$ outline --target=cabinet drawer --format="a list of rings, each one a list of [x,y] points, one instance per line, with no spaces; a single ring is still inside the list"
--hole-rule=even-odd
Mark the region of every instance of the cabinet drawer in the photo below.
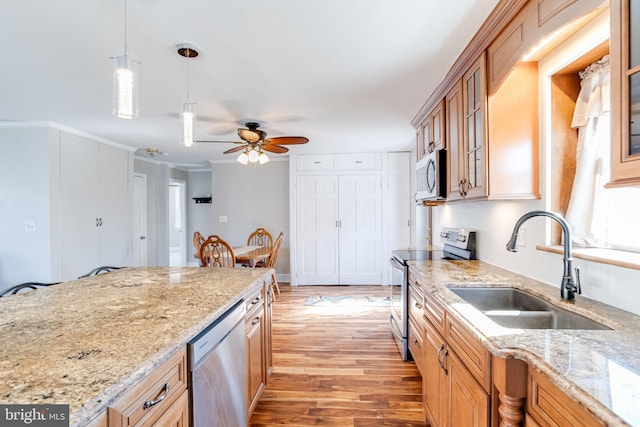
[[[531,417],[540,425],[564,426],[581,426],[585,427],[600,426],[605,425],[598,421],[594,416],[578,403],[569,397],[556,386],[543,374],[533,369],[529,369],[527,408],[528,418]]]
[[[415,322],[417,326],[421,325],[423,321],[424,303],[424,298],[422,294],[416,286],[410,285],[409,286],[408,304],[409,318]]]
[[[445,311],[443,306],[432,298],[429,294],[426,294],[424,300],[424,317],[431,323],[438,333],[442,336],[446,336],[445,331]]]
[[[423,332],[423,328],[415,323],[412,319],[409,320],[408,337],[408,346],[415,363],[419,371],[422,375],[426,375],[425,368],[425,356]]]
[[[447,342],[451,348],[455,351],[458,357],[487,393],[490,393],[491,387],[490,353],[484,347],[481,342],[457,321],[451,317],[447,317]]]
[[[112,406],[108,408],[108,420],[111,427],[146,425],[151,425],[169,409],[174,401],[180,397],[186,389],[186,347],[158,367],[123,396]]]
[[[264,308],[264,301],[262,292],[263,288],[259,287],[254,290],[256,291],[250,293],[247,297],[245,301],[246,315],[247,318],[254,316],[256,311]]]
[[[334,155],[301,155],[297,157],[297,171],[324,171],[332,170],[336,168],[336,163]]]
[[[353,153],[351,154],[340,154],[338,157],[338,166],[340,170],[377,170],[381,168],[382,161],[380,153]]]

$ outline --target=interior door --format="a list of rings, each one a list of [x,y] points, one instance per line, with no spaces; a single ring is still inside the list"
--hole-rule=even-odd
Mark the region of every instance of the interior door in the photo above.
[[[339,215],[338,219],[339,229],[339,284],[381,284],[381,238],[382,234],[381,177],[376,175],[339,176]]]
[[[297,279],[299,284],[339,284],[338,262],[338,178],[334,176],[298,176],[296,185],[297,239]]]
[[[146,226],[147,228],[146,213],[147,208],[146,199],[146,175],[142,174],[134,174],[133,197],[134,208],[133,233],[133,259],[132,266],[138,267],[147,265],[147,237]]]

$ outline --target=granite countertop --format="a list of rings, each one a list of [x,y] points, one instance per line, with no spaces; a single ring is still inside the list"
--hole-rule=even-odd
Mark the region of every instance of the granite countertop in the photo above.
[[[557,386],[608,425],[640,425],[640,413],[637,409],[640,395],[640,316],[598,302],[578,295],[575,302],[562,301],[557,288],[480,261],[433,260],[409,262],[411,271],[425,290],[429,292],[478,337],[492,354],[503,357],[513,357],[526,361],[529,365],[546,374]],[[541,297],[558,306],[585,316],[604,324],[614,330],[525,330],[500,327],[447,288],[452,286],[461,287],[487,286],[496,287],[513,287],[524,290]]]
[[[2,345],[0,349],[0,402],[30,404],[69,404],[71,425],[84,425],[152,370],[177,351],[214,320],[241,299],[255,286],[260,286],[271,270],[261,269],[230,269],[149,267],[124,269],[0,299],[0,329],[2,333]]]

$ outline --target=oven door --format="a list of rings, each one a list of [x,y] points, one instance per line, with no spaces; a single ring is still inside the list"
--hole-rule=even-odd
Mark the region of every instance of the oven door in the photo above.
[[[391,293],[390,298],[391,302],[390,327],[403,360],[409,360],[408,343],[407,337],[408,335],[408,318],[407,303],[408,291],[407,287],[408,283],[407,278],[408,268],[395,258],[391,257],[389,261],[391,266]]]

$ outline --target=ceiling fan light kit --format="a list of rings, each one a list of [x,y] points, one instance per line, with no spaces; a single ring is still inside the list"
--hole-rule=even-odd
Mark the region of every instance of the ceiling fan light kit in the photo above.
[[[124,54],[120,56],[112,58],[116,60],[113,76],[113,115],[119,118],[130,119],[137,118],[138,114],[138,91],[137,74],[135,68],[135,61],[130,60],[127,53],[127,4],[125,0],[124,35]]]

